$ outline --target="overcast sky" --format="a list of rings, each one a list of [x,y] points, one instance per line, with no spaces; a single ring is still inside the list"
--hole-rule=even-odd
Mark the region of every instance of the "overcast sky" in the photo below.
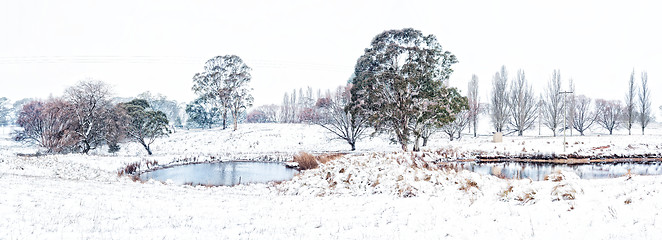
[[[212,56],[231,54],[240,56],[252,69],[255,104],[280,104],[284,91],[307,86],[326,89],[347,83],[357,59],[369,45],[373,37],[385,30],[411,27],[436,36],[444,48],[457,56],[459,63],[454,65],[450,83],[466,93],[466,85],[472,74],[479,76],[482,101],[486,101],[493,75],[504,64],[513,78],[521,67],[539,95],[554,69],[560,69],[563,82],[574,78],[577,93],[593,97],[623,100],[629,74],[635,69],[638,84],[640,71],[648,71],[655,113],[662,102],[662,59],[661,8],[656,1],[521,1],[181,1],[92,1],[2,0],[0,4],[0,95],[15,100],[27,97],[46,98],[50,95],[60,96],[65,88],[89,77],[111,83],[116,95],[127,97],[146,91],[163,94],[179,101],[192,101],[195,96],[191,90],[193,74],[203,70],[203,63]]]

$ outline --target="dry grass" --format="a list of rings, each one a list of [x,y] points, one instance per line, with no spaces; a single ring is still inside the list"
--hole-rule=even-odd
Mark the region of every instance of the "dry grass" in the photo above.
[[[554,199],[556,201],[561,200],[575,200],[577,192],[573,188],[569,187],[565,184],[559,184],[561,185],[554,186],[552,189],[552,195],[561,196]]]
[[[299,169],[304,170],[313,169],[318,167],[319,165],[317,161],[317,157],[311,154],[304,152],[300,152],[300,153],[294,156],[293,161],[298,163],[298,165]]]
[[[532,190],[525,192],[524,194],[516,197],[515,200],[519,201],[523,203],[527,203],[535,199],[535,197],[536,191]]]
[[[508,188],[507,188],[502,192],[498,195],[502,198],[508,198],[508,197],[513,191],[513,187],[512,185],[508,185]]]
[[[154,167],[158,165],[158,161],[156,160],[148,161],[150,160],[146,161],[146,165],[149,170],[150,167]]]
[[[127,174],[132,175],[139,171],[141,163],[139,162],[136,162],[128,164],[123,168],[120,168],[117,173],[118,176],[122,176]]]
[[[185,185],[193,187],[201,186],[207,188],[217,187],[218,185],[209,184],[205,184],[189,182],[186,182],[182,185]]]
[[[305,170],[317,168],[321,164],[325,164],[342,156],[344,154],[337,153],[329,154],[325,154],[316,156],[305,152],[301,152],[293,157],[293,161],[298,163],[300,170]]]
[[[564,175],[559,171],[557,171],[544,177],[545,182],[546,181],[559,182],[565,179]]]
[[[470,179],[466,179],[466,181],[459,189],[459,190],[468,191],[472,188],[474,188],[479,189],[478,184],[474,181]]]

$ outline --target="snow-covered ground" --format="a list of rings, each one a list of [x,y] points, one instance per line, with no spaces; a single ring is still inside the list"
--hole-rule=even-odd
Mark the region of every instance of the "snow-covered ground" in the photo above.
[[[459,141],[448,142],[442,134],[434,137],[424,153],[403,153],[384,136],[364,139],[357,144],[358,151],[296,176],[293,180],[277,184],[242,185],[235,187],[197,187],[173,185],[152,181],[143,183],[117,176],[117,170],[128,163],[157,160],[161,165],[184,159],[208,160],[229,159],[253,159],[286,160],[299,151],[317,152],[348,151],[348,145],[340,141],[329,141],[329,135],[317,126],[274,124],[245,124],[237,131],[215,129],[209,130],[181,130],[153,144],[154,156],[148,156],[138,144],[124,144],[118,154],[108,154],[102,148],[89,155],[72,154],[29,157],[16,155],[37,152],[36,148],[12,142],[8,133],[1,136],[0,145],[0,239],[113,239],[117,238],[162,239],[212,238],[217,239],[553,239],[662,239],[662,176],[637,176],[585,181],[570,172],[556,173],[548,181],[508,180],[434,165],[430,162],[445,156],[470,158],[476,154],[519,154],[523,152],[562,153],[561,137],[506,136],[503,143],[491,143],[491,136],[465,137]],[[595,154],[657,154],[662,146],[662,136],[659,125],[653,125],[646,136],[617,134],[613,136],[568,137],[568,153],[581,152]]]

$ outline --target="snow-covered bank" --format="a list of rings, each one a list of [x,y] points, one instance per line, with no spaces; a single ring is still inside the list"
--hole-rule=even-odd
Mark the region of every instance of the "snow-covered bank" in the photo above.
[[[12,142],[6,137],[0,141],[0,239],[109,239],[124,238],[157,239],[206,238],[219,239],[496,239],[662,239],[662,176],[638,176],[596,180],[583,180],[570,173],[557,174],[546,181],[509,180],[443,167],[440,171],[432,162],[443,157],[456,157],[474,150],[491,151],[521,151],[522,145],[547,151],[557,146],[545,142],[559,140],[551,137],[507,137],[504,143],[491,143],[489,137],[466,138],[451,143],[440,137],[433,139],[425,154],[402,153],[383,136],[358,142],[359,153],[346,155],[310,171],[305,171],[293,180],[279,184],[261,184],[232,187],[195,187],[164,184],[153,181],[141,183],[117,175],[117,169],[128,163],[158,160],[162,165],[184,156],[240,156],[253,153],[266,154],[273,152],[292,154],[302,151],[314,152],[347,150],[347,145],[339,141],[331,141],[313,125],[240,125],[240,130],[180,131],[154,144],[156,156],[147,156],[138,144],[124,144],[119,154],[106,154],[101,148],[90,155],[75,154],[22,157],[15,153],[34,153],[36,149]],[[577,137],[583,139],[582,150],[609,144],[616,151],[653,151],[660,146],[660,135],[652,135],[644,138],[623,136]]]
[[[4,239],[115,239],[119,238],[160,239],[202,238],[225,239],[410,239],[414,238],[435,239],[656,239],[662,238],[660,192],[662,181],[659,177],[636,177],[630,180],[624,178],[573,182],[584,191],[573,200],[553,201],[551,191],[556,182],[547,181],[539,184],[517,181],[478,182],[478,188],[467,192],[459,189],[460,185],[451,185],[434,196],[422,196],[402,198],[387,194],[363,195],[340,194],[321,197],[283,194],[266,185],[208,188],[132,182],[125,178],[120,180],[72,180],[60,178],[23,176],[5,173],[0,175],[0,187],[4,190],[0,202],[0,227]],[[513,196],[534,191],[534,199],[526,202],[501,198],[500,193],[510,184],[514,185]]]

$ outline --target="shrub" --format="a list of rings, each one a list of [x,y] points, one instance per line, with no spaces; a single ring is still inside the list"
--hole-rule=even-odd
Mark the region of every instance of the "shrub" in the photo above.
[[[293,157],[293,161],[299,164],[298,165],[300,170],[304,170],[313,169],[318,167],[320,163],[325,164],[330,161],[334,160],[343,155],[339,153],[327,154],[316,156],[305,152],[301,152]]]
[[[109,143],[108,146],[109,146],[108,151],[110,153],[115,153],[119,151],[120,149],[120,148],[119,144],[115,143]]]
[[[299,169],[304,170],[317,168],[318,166],[317,157],[316,157],[311,154],[304,152],[300,152],[300,153],[294,156],[293,161],[298,163]]]
[[[120,168],[118,171],[118,176],[122,176],[126,174],[134,175],[135,173],[139,171],[141,163],[139,162],[135,162],[127,165],[123,168]]]

